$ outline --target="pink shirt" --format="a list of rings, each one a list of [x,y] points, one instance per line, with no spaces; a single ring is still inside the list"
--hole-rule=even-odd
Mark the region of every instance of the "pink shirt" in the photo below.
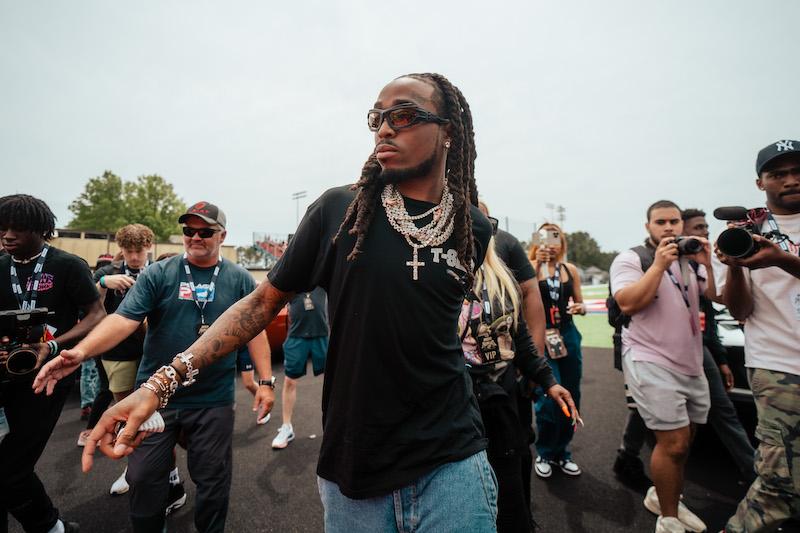
[[[703,358],[702,336],[699,319],[699,292],[705,290],[706,282],[698,280],[693,268],[686,263],[684,268],[688,275],[688,299],[691,306],[687,309],[682,292],[673,282],[667,272],[664,272],[654,300],[646,307],[633,316],[629,326],[622,330],[623,351],[635,361],[648,361],[673,371],[690,376],[698,376],[703,374],[702,362]],[[614,294],[641,279],[644,275],[638,255],[633,250],[628,250],[615,257],[610,270],[610,283]],[[675,261],[669,268],[676,280],[683,285],[679,261]],[[700,265],[698,271],[699,277],[706,278],[705,266]]]

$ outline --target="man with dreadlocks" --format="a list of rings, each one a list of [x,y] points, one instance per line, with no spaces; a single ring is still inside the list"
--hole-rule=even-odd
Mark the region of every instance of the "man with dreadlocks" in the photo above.
[[[411,74],[396,79],[384,87],[368,116],[368,126],[375,134],[375,146],[356,185],[331,189],[310,206],[287,251],[258,290],[232,307],[169,368],[152,375],[153,387],[139,390],[106,413],[93,432],[84,451],[84,468],[89,469],[96,442],[105,454],[115,457],[128,454],[143,437],[136,429],[160,404],[165,405],[178,382],[261,332],[294,293],[320,286],[328,293],[331,330],[323,394],[323,438],[317,472],[327,532],[382,531],[413,528],[417,531],[495,531],[497,486],[486,456],[482,424],[465,367],[457,330],[458,313],[491,237],[491,225],[475,206],[477,198],[474,176],[475,147],[470,109],[461,92],[440,74]],[[112,436],[114,420],[127,419],[127,425],[115,442]]]
[[[35,395],[31,387],[36,368],[57,355],[61,348],[70,346],[85,336],[103,317],[105,313],[88,266],[83,259],[50,246],[47,242],[54,236],[55,217],[45,202],[31,196],[20,194],[0,198],[0,239],[8,254],[0,257],[0,311],[45,308],[54,313],[47,318],[47,326],[35,333],[42,336],[42,342],[31,346],[39,355],[34,368],[13,369],[13,365],[7,365],[8,351],[0,347],[0,411],[4,412],[9,432],[0,443],[0,531],[7,531],[7,514],[11,513],[27,532],[77,532],[77,524],[62,521],[34,470],[61,412],[72,382],[67,380],[57,386],[52,396]],[[6,329],[0,335],[12,334]]]

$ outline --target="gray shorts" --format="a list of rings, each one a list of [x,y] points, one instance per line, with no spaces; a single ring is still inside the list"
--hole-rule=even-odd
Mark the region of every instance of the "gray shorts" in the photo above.
[[[629,392],[635,401],[637,408],[647,427],[652,430],[665,431],[677,429],[688,426],[691,422],[705,425],[710,405],[709,387],[705,375],[691,376],[676,372],[647,361],[633,361],[628,351],[622,358],[624,376]]]

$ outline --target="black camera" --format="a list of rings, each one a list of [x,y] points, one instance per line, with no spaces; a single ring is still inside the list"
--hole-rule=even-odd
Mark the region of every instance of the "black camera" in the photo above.
[[[754,254],[758,249],[758,243],[753,239],[753,235],[761,235],[777,243],[787,239],[786,235],[780,233],[777,229],[763,234],[761,229],[769,214],[765,208],[748,209],[740,206],[718,207],[713,214],[716,219],[726,221],[732,226],[722,232],[717,239],[717,246],[722,253],[730,257],[739,258],[745,258]]]
[[[5,360],[0,362],[0,380],[23,377],[31,373],[36,367],[38,359],[38,354],[36,350],[25,345],[40,343],[42,340],[46,321],[50,314],[47,308],[40,308],[31,310],[16,310],[0,311],[0,338],[9,337],[9,342],[0,344],[0,351],[8,352]]]
[[[678,246],[678,253],[680,256],[697,254],[703,250],[703,243],[699,240],[693,237],[677,236],[674,241]]]

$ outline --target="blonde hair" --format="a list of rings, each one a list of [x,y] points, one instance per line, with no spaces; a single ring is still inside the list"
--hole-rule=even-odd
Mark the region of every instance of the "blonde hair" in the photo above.
[[[544,223],[537,229],[536,233],[544,229],[552,229],[558,231],[561,245],[560,250],[556,258],[558,262],[563,262],[567,252],[567,242],[566,237],[562,229],[557,224],[551,223]],[[528,256],[530,261],[535,262],[536,260],[536,253],[540,247],[538,244],[532,243],[530,247]]]
[[[512,313],[515,329],[517,325],[521,300],[520,289],[511,272],[495,251],[495,238],[491,237],[486,255],[482,266],[476,274],[475,291],[479,298],[485,281],[489,299],[493,306],[499,303],[503,314]],[[512,308],[508,309],[509,300]]]

